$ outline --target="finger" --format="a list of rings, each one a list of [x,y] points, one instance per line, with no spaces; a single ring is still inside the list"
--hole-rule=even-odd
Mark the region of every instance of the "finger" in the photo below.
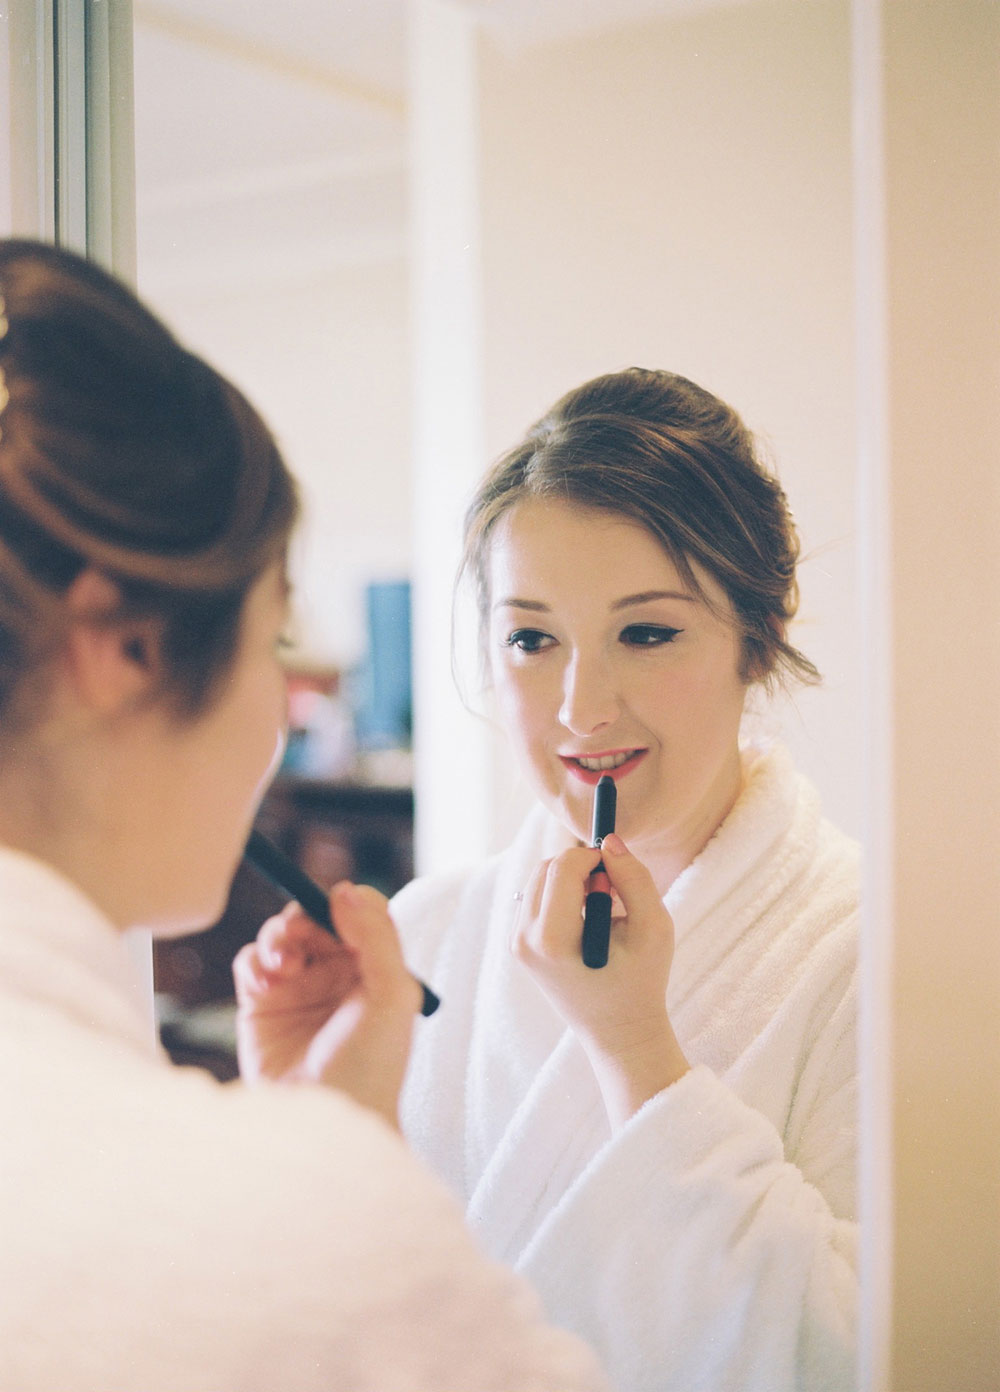
[[[257,1001],[266,996],[274,982],[274,977],[262,966],[256,942],[251,942],[240,949],[233,961],[232,969],[237,1000],[241,1002]]]
[[[544,859],[532,872],[523,890],[519,891],[515,894],[516,903],[512,927],[510,944],[513,950],[516,940],[532,922],[537,915],[539,910],[549,861]]]
[[[408,1000],[414,997],[418,1009],[420,988],[406,968],[395,926],[389,914],[386,898],[371,887],[343,882],[335,886],[331,894],[331,912],[339,935],[355,956],[361,980],[371,997],[386,1004],[404,994]]]
[[[551,861],[547,859],[539,863],[532,872],[524,889],[520,894],[513,919],[508,945],[511,952],[518,960],[527,961],[540,951],[539,933],[538,928],[544,892]]]
[[[313,975],[318,966],[328,969],[347,951],[328,931],[321,928],[303,912],[298,904],[292,902],[262,925],[255,940],[242,948],[233,961],[232,969],[238,997],[259,1000],[283,983],[292,983],[300,979],[309,968]]]
[[[605,869],[613,889],[620,899],[629,918],[636,921],[643,920],[652,922],[664,919],[668,927],[672,926],[662,902],[662,898],[647,867],[630,852],[621,837],[614,833],[604,839],[602,850]]]
[[[261,962],[269,971],[278,973],[298,971],[315,960],[330,956],[335,947],[335,941],[327,931],[321,928],[293,902],[279,914],[266,921],[258,933],[257,942]]]
[[[577,846],[569,849],[556,858],[560,873],[568,877],[578,877],[584,886],[602,860],[602,851],[597,847]]]
[[[565,852],[551,862],[547,876],[539,914],[540,944],[542,951],[551,956],[578,953],[584,903],[590,886],[590,877],[601,860],[601,852],[593,848],[577,847]]]

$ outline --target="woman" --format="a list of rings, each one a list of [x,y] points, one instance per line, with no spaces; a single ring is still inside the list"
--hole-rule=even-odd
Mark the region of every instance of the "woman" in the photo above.
[[[467,1214],[491,1251],[532,1277],[552,1317],[592,1339],[619,1388],[773,1392],[854,1386],[854,1257],[856,847],[822,820],[816,796],[780,747],[739,743],[747,694],[785,673],[811,680],[816,670],[787,640],[795,604],[796,537],[781,489],[758,463],[750,434],[732,409],[683,377],[634,369],[597,379],[566,395],[487,476],[468,510],[465,567],[476,584],[496,706],[540,801],[509,850],[472,872],[414,882],[391,903],[412,966],[440,986],[446,1006],[418,1037],[401,1108],[405,1133],[467,1203]],[[590,875],[601,856],[618,901],[607,967],[593,971],[580,960],[581,916]],[[588,848],[595,783],[607,772],[617,784],[618,829],[599,852]]]
[[[75,256],[28,242],[0,242],[0,1051],[6,1119],[0,1153],[0,1386],[21,1392],[182,1392],[186,1389],[595,1388],[600,1379],[579,1343],[540,1324],[524,1287],[477,1254],[450,1200],[405,1152],[394,1122],[418,991],[405,968],[380,896],[343,884],[330,901],[345,947],[325,937],[313,966],[325,989],[318,1053],[296,1068],[297,1078],[328,1085],[287,1090],[223,1087],[195,1070],[173,1070],[157,1048],[130,979],[124,932],[135,924],[174,934],[217,918],[283,734],[285,693],[276,651],[286,617],[285,551],[296,508],[293,484],[266,428],[239,392],[176,343],[122,285]],[[292,909],[279,929],[294,939],[304,920]],[[266,981],[267,960],[247,964]]]

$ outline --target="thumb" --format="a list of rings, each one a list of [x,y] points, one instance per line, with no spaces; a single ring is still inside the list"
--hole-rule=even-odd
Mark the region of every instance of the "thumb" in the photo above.
[[[331,907],[338,934],[354,954],[363,980],[380,994],[402,991],[408,993],[416,988],[406,969],[395,927],[389,914],[386,898],[371,887],[342,882],[335,886],[331,894]]]

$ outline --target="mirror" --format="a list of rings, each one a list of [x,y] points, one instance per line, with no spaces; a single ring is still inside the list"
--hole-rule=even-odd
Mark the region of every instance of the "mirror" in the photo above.
[[[201,40],[202,78],[171,79],[168,88],[198,94],[176,118],[175,188],[143,189],[143,143],[157,141],[153,120],[139,121],[139,283],[183,331],[187,319],[200,347],[240,381],[271,417],[306,485],[309,513],[299,572],[305,648],[330,665],[357,660],[362,625],[337,629],[328,610],[356,603],[370,568],[406,567],[415,585],[417,867],[430,870],[505,842],[525,807],[505,750],[460,710],[450,690],[448,594],[463,500],[483,466],[572,384],[632,363],[674,368],[732,402],[769,446],[797,516],[804,550],[801,612],[793,637],[825,675],[826,685],[756,713],[754,720],[781,734],[820,789],[829,815],[848,832],[859,829],[859,673],[853,540],[855,477],[849,4],[778,2],[452,5],[429,0],[410,6],[409,86],[404,81],[403,6],[323,7],[325,30],[307,5],[264,18],[243,5],[237,31],[225,5],[177,6]],[[348,247],[343,218],[370,214],[379,177],[384,201],[395,178],[396,251],[374,266],[361,257],[333,272],[316,247]],[[396,57],[395,112],[370,102],[373,62],[360,37],[384,23],[381,40]],[[145,284],[156,250],[192,267],[205,251],[208,275],[193,290]],[[181,47],[181,27],[137,4],[137,91],[142,44]],[[205,309],[223,300],[238,302],[233,328],[210,342]],[[278,142],[278,110],[260,91],[264,81],[290,89],[287,145]],[[260,234],[284,277],[275,285],[248,252]],[[321,88],[316,67],[339,73],[338,87]],[[282,327],[268,318],[271,304],[293,311]],[[336,556],[355,556],[356,570],[336,570]],[[210,134],[226,153],[212,163]],[[347,78],[366,93],[348,98]]]
[[[479,752],[483,806],[473,847],[467,786],[461,819],[433,809],[455,805],[468,762],[446,752],[462,714],[450,692],[445,609],[461,504],[481,468],[571,383],[633,361],[673,366],[731,400],[769,443],[796,512],[805,552],[798,640],[824,673],[825,685],[768,714],[821,789],[831,817],[858,834],[859,674],[854,618],[849,6],[633,0],[629,3],[448,5],[354,4],[302,0],[280,7],[213,0],[136,0],[138,287],[182,334],[244,387],[272,424],[303,485],[306,516],[295,559],[301,664],[351,672],[367,655],[365,595],[369,581],[409,578],[434,601],[417,659],[426,759],[440,793],[417,798],[433,828],[417,842],[421,868],[446,863],[448,839],[473,854],[503,843],[525,804],[496,748]],[[438,227],[421,238],[420,205],[426,195],[441,204],[440,222],[475,204],[461,243],[451,247]],[[477,139],[457,130],[456,102],[465,100]],[[421,311],[431,284],[437,322]],[[458,440],[462,410],[477,416]],[[432,710],[449,711],[439,733]]]

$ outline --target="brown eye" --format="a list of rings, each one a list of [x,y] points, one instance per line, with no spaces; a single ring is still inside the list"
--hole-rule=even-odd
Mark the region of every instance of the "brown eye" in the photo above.
[[[512,632],[504,641],[505,646],[515,648],[526,653],[536,653],[551,645],[554,641],[551,635],[539,630],[528,628],[522,628]]]

